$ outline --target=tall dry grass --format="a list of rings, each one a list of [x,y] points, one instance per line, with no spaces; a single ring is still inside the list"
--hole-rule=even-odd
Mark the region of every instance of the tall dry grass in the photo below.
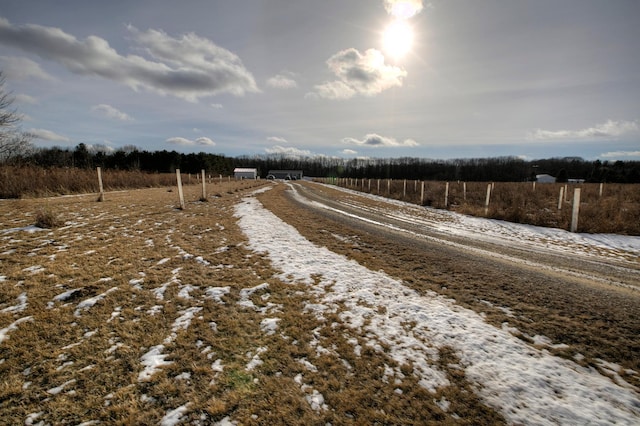
[[[48,196],[95,192],[99,191],[97,174],[96,170],[69,168],[41,168],[30,166],[25,167],[5,166],[0,166],[0,198],[18,198]],[[171,186],[176,184],[176,175],[172,173],[145,173],[137,171],[109,170],[102,170],[102,178],[105,191]],[[182,180],[184,184],[196,183],[199,178],[195,175],[183,175]]]
[[[447,209],[465,214],[540,226],[569,229],[571,225],[573,197],[575,188],[581,188],[581,193],[578,226],[577,232],[598,233],[612,233],[628,235],[640,235],[640,184],[605,184],[600,197],[600,184],[568,184],[560,183],[548,184],[525,182],[496,183],[480,182],[449,182],[448,195],[445,202],[446,182],[436,181],[424,181],[424,194],[422,194],[422,181],[412,181],[377,179],[339,179],[332,182],[340,186],[377,195],[441,209]],[[492,186],[488,211],[484,208],[488,185]],[[561,188],[565,191],[565,185],[566,189],[559,206]]]

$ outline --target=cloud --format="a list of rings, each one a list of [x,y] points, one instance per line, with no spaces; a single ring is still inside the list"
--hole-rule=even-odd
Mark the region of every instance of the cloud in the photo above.
[[[214,103],[210,104],[211,107],[215,109],[222,109],[223,107],[223,105],[218,103]]]
[[[53,80],[53,77],[48,74],[41,68],[39,64],[34,61],[24,57],[14,57],[0,56],[0,62],[2,62],[2,70],[4,75],[11,80],[25,80],[29,78],[48,80]],[[2,23],[0,17],[0,26]]]
[[[215,142],[209,138],[205,137],[200,137],[194,140],[189,139],[181,137],[174,137],[166,139],[166,142],[171,144],[185,146],[216,146]]]
[[[289,142],[285,139],[281,137],[273,136],[267,138],[268,141],[279,143],[286,143]]]
[[[270,148],[266,148],[265,151],[268,154],[279,154],[291,157],[305,157],[312,156],[311,151],[307,150],[303,150],[293,147],[285,147],[278,145],[276,145]]]
[[[423,10],[423,0],[384,0],[384,6],[388,13],[394,17],[398,19],[408,19],[414,16],[419,13]]]
[[[562,139],[585,139],[604,138],[617,137],[629,134],[636,134],[640,133],[640,127],[637,121],[627,121],[621,120],[619,121],[609,120],[604,123],[598,124],[594,127],[578,130],[561,130],[553,131],[538,129],[530,133],[527,138],[537,140]]]
[[[33,128],[26,132],[31,135],[35,139],[57,142],[70,142],[71,140],[67,137],[58,134],[50,130]]]
[[[258,90],[253,76],[243,65],[238,56],[206,39],[189,32],[176,39],[159,30],[139,31],[133,27],[128,27],[137,45],[151,60],[138,55],[121,55],[102,38],[93,35],[80,40],[58,28],[31,24],[20,26],[11,24],[8,20],[0,17],[0,43],[11,46],[61,64],[74,74],[97,76],[126,85],[135,90],[142,88],[164,95],[171,95],[195,102],[200,98],[225,93],[240,95]]]
[[[16,94],[14,98],[15,102],[19,104],[34,104],[32,105],[38,104],[38,100],[35,98],[29,95],[23,94]]]
[[[363,54],[353,47],[337,53],[327,60],[327,66],[339,79],[314,86],[315,91],[306,96],[312,98],[317,97],[331,99],[349,99],[357,94],[372,96],[390,88],[402,85],[402,80],[408,73],[401,68],[385,64],[385,59],[382,53],[375,49],[369,49]]]
[[[393,138],[381,136],[377,134],[373,133],[371,134],[367,134],[364,139],[360,140],[350,137],[342,139],[342,142],[348,144],[353,144],[361,146],[378,147],[414,147],[419,145],[415,140],[411,139],[405,139],[404,141],[400,142]]]
[[[133,118],[127,114],[109,105],[105,104],[100,104],[92,107],[91,110],[102,114],[109,118],[115,119],[123,121],[133,121]]]
[[[278,74],[272,77],[267,80],[267,85],[274,88],[283,89],[291,89],[297,87],[297,83],[293,78],[293,74],[286,72],[287,73]]]
[[[350,149],[345,149],[341,151],[341,152],[346,155],[356,155],[357,153],[357,151]]]
[[[640,158],[640,151],[613,151],[611,152],[607,152],[600,155],[600,157],[605,158],[620,158],[635,157]]]

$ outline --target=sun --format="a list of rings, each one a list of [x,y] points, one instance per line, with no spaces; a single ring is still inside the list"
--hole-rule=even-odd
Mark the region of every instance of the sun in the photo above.
[[[412,48],[413,36],[413,31],[410,25],[405,20],[396,20],[387,26],[382,35],[382,44],[384,52],[396,60],[400,59],[408,53]]]

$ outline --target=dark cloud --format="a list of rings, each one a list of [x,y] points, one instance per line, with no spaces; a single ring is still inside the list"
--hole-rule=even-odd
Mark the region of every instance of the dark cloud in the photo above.
[[[235,95],[258,91],[254,78],[236,55],[206,39],[191,33],[175,38],[155,29],[141,32],[132,27],[128,27],[140,49],[153,60],[137,55],[121,55],[102,38],[92,35],[82,41],[58,28],[30,24],[21,26],[11,24],[8,20],[0,17],[0,43],[11,46],[61,64],[74,73],[84,75],[95,75],[127,85],[135,89],[142,88],[195,101],[199,98],[224,93],[231,93]]]

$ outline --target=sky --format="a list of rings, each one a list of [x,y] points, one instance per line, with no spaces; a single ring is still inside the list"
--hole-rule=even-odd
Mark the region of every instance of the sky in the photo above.
[[[353,0],[297,1],[281,0],[187,1],[0,0],[0,69],[23,117],[22,129],[33,134],[38,147],[74,147],[80,143],[111,151],[135,145],[140,150],[218,153],[230,156],[275,154],[353,158],[417,157],[435,159],[517,156],[525,159],[576,156],[589,160],[640,160],[640,58],[637,45],[640,35],[640,2],[633,0],[513,0]]]

